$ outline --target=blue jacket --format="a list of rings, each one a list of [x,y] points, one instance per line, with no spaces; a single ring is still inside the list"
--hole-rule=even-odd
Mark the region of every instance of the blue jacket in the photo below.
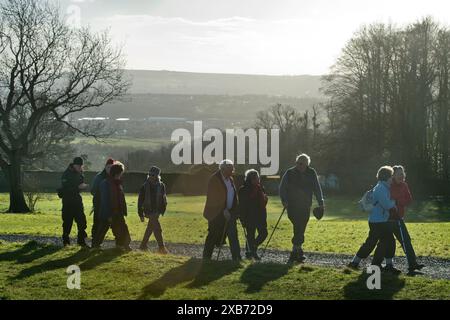
[[[100,219],[105,220],[109,219],[113,216],[112,209],[111,189],[111,184],[108,179],[104,179],[104,180],[100,182],[100,187],[99,185],[100,193]],[[119,195],[121,201],[124,205],[123,210],[120,214],[126,217],[127,213],[127,209],[124,194],[122,190]]]
[[[374,223],[381,223],[389,221],[389,210],[395,206],[395,201],[391,199],[390,194],[390,187],[388,183],[383,181],[379,181],[373,190],[374,207],[371,212],[369,216],[369,222]]]

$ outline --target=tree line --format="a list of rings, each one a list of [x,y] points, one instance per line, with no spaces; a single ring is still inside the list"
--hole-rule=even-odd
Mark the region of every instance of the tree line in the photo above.
[[[334,169],[348,174],[352,168],[359,168],[376,163],[401,163],[406,166],[412,179],[425,182],[440,181],[448,182],[450,177],[449,158],[450,97],[449,93],[450,49],[450,30],[428,17],[404,27],[397,27],[391,24],[375,24],[363,27],[348,42],[328,75],[323,78],[323,91],[329,99],[325,109],[328,117],[327,134],[330,150],[329,155],[330,163],[345,164]]]

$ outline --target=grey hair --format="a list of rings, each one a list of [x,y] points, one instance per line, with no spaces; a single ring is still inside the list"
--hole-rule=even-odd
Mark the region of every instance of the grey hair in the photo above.
[[[394,171],[393,170],[391,166],[382,166],[378,171],[376,176],[377,180],[382,181],[386,181],[392,176]]]
[[[219,162],[219,170],[223,170],[226,167],[232,165],[234,165],[233,161],[229,159],[225,159]]]
[[[399,171],[402,171],[405,176],[406,176],[406,172],[404,167],[401,165],[396,165],[392,167],[392,168],[394,172],[394,174]]]
[[[301,154],[296,157],[296,163],[300,162],[299,161],[304,159],[307,160],[307,165],[309,166],[311,162],[311,158],[306,154],[304,153]]]
[[[259,176],[259,172],[257,170],[253,169],[248,169],[250,170],[245,171],[245,182],[248,183],[249,183],[251,178],[254,176],[260,177]]]

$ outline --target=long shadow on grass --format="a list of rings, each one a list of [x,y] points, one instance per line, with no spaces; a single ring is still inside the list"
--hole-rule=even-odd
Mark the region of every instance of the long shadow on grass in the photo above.
[[[171,269],[161,277],[143,288],[141,294],[138,299],[156,298],[162,296],[168,288],[171,288],[183,283],[190,282],[185,286],[188,288],[196,288],[204,286],[234,272],[240,268],[240,264],[232,261],[205,261],[201,259],[192,258],[179,267]]]
[[[400,291],[405,285],[405,280],[401,279],[397,276],[383,273],[381,275],[381,289],[379,290],[376,289],[370,290],[367,287],[367,280],[370,275],[363,272],[358,278],[357,280],[349,283],[344,287],[344,295],[345,299],[356,300],[365,300],[367,299],[372,300],[376,299],[385,300],[389,300],[393,299],[394,295]]]
[[[25,244],[16,250],[2,253],[0,255],[0,261],[15,261],[21,264],[25,263],[29,263],[33,261],[54,253],[61,249],[61,248],[53,245],[41,244],[35,241],[30,241]]]
[[[23,270],[16,276],[12,279],[19,280],[44,272],[60,269],[64,269],[72,265],[78,265],[82,271],[90,270],[104,263],[110,262],[123,253],[122,251],[115,249],[108,249],[97,252],[93,252],[86,249],[81,249],[70,256],[55,260],[50,260],[38,265],[35,265],[29,268]]]
[[[240,281],[248,286],[245,293],[253,293],[258,292],[262,289],[264,285],[272,281],[274,281],[286,275],[289,271],[292,265],[275,263],[255,263],[248,266],[244,271],[241,276]]]

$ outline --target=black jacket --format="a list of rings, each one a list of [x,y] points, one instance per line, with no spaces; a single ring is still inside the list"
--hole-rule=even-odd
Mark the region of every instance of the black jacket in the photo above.
[[[250,196],[252,190],[252,186],[243,184],[239,190],[239,213],[241,221],[247,226],[253,226],[262,224],[266,223],[267,217],[267,213],[266,206],[262,205],[260,200],[256,197],[252,199]],[[262,187],[263,192],[265,192],[264,188]]]
[[[296,167],[292,167],[286,171],[282,179],[279,190],[281,199],[284,202],[288,203],[288,209],[305,208],[311,207],[313,194],[314,195],[319,205],[324,205],[323,195],[316,171],[313,168],[309,167],[303,173],[296,169]]]
[[[71,164],[64,172],[61,178],[61,191],[63,202],[68,203],[72,203],[77,204],[82,203],[82,198],[81,200],[79,185],[84,183],[84,178],[83,174],[79,173],[74,169],[72,165]]]

